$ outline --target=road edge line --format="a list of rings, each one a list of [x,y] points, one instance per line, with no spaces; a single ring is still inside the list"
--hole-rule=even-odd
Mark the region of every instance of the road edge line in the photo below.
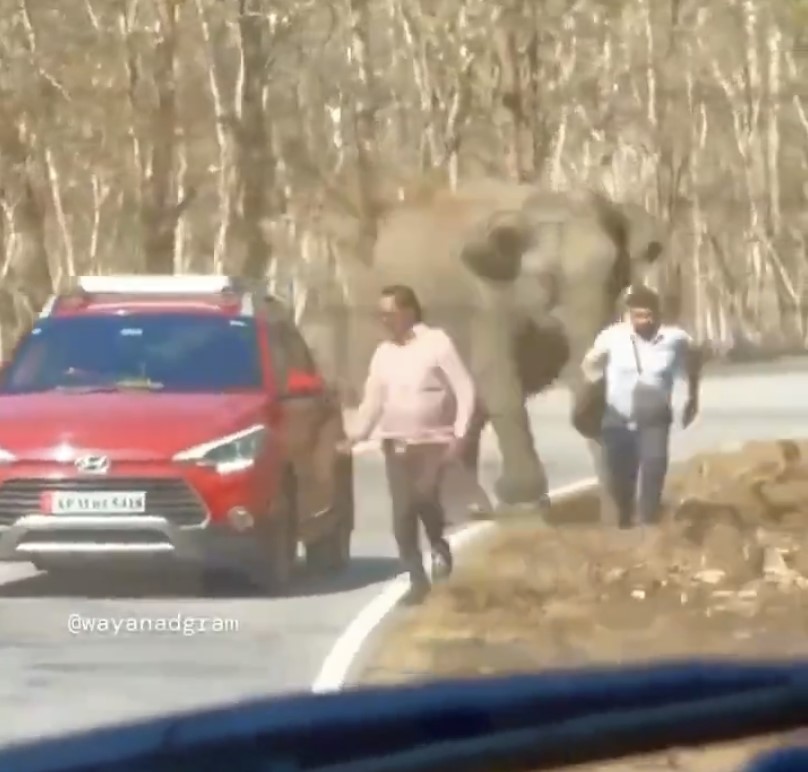
[[[326,693],[342,690],[346,685],[353,665],[371,636],[398,604],[408,588],[408,579],[406,573],[402,573],[387,582],[380,592],[360,610],[335,641],[325,658],[311,688],[313,693]],[[454,550],[459,551],[480,536],[498,527],[500,523],[492,520],[470,524],[447,537]],[[567,498],[597,486],[597,478],[590,477],[550,490],[551,501]]]

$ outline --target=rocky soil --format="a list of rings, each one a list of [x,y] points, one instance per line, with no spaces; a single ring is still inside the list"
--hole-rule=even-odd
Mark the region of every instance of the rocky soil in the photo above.
[[[595,502],[590,495],[559,505],[555,515],[559,525],[541,527],[524,520],[507,525],[465,557],[451,582],[436,590],[422,609],[399,612],[368,664],[362,680],[376,683],[446,676],[507,673],[596,662],[630,662],[692,655],[739,657],[806,656],[808,646],[808,441],[751,442],[731,452],[700,455],[677,469],[668,486],[663,521],[651,530],[618,531],[581,523]],[[779,738],[677,752],[579,768],[584,770],[673,769],[721,772],[738,769],[751,753]]]

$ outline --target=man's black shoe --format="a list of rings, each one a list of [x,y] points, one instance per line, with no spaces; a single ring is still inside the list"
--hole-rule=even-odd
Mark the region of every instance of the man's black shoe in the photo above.
[[[453,570],[453,557],[449,543],[445,540],[441,540],[432,547],[431,574],[433,581],[442,581],[449,578]]]
[[[415,582],[411,582],[410,586],[401,601],[402,605],[407,606],[413,606],[421,604],[429,594],[431,587],[429,582],[425,580],[420,580]]]
[[[470,520],[479,521],[490,521],[495,519],[495,511],[493,506],[475,503],[468,506],[468,516]]]

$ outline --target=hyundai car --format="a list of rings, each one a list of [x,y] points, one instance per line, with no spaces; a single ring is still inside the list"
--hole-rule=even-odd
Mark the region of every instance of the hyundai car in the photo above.
[[[327,385],[287,306],[257,286],[227,276],[187,275],[79,276],[71,287],[51,297],[30,329],[20,338],[0,374],[0,561],[28,561],[45,571],[94,566],[137,566],[153,562],[237,571],[272,591],[281,591],[294,579],[298,546],[303,545],[307,564],[317,571],[338,571],[349,563],[354,514],[352,458],[336,451],[345,431],[338,393]]]

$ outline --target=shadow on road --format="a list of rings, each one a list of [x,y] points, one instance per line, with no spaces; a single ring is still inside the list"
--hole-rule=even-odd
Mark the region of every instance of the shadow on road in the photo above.
[[[3,584],[0,588],[0,598],[64,598],[73,597],[97,599],[200,598],[202,599],[297,598],[320,596],[356,590],[391,579],[399,572],[398,562],[392,558],[355,557],[346,572],[332,576],[320,576],[311,573],[301,566],[298,577],[288,591],[271,597],[243,578],[223,573],[201,575],[189,572],[147,571],[120,571],[81,569],[39,574]]]
[[[355,590],[390,580],[396,576],[401,570],[398,559],[386,557],[360,557],[353,559],[351,567],[344,573],[330,577],[326,577],[309,574],[304,570],[295,586],[289,594],[290,597],[300,597],[324,595]]]

